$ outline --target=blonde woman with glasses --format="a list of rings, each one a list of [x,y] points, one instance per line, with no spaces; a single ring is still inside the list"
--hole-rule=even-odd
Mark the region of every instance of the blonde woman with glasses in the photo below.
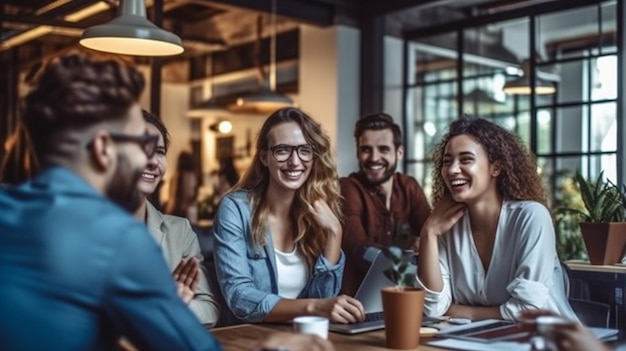
[[[305,113],[295,108],[283,108],[268,117],[260,131],[252,164],[240,181],[221,201],[215,220],[215,260],[217,279],[228,311],[223,311],[221,325],[248,322],[265,322],[286,321],[300,315],[315,315],[327,317],[334,322],[347,323],[363,321],[364,317],[363,307],[359,301],[346,295],[336,296],[341,288],[345,258],[341,248],[342,233],[338,178],[335,163],[331,154],[329,138],[322,132],[320,125]]]

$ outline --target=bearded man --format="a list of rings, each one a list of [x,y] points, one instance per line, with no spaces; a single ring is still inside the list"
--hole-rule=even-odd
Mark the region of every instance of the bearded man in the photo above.
[[[25,99],[23,122],[42,170],[31,179],[0,191],[0,343],[3,350],[112,350],[122,334],[140,349],[160,350],[220,350],[219,346],[179,297],[159,248],[143,224],[130,215],[140,204],[138,180],[149,159],[156,153],[158,137],[148,133],[138,102],[145,83],[142,75],[134,68],[114,58],[77,52],[58,57],[48,64]]]
[[[370,248],[381,248],[395,245],[418,252],[419,233],[430,212],[430,207],[420,186],[414,178],[396,172],[397,165],[404,152],[400,127],[394,122],[392,117],[384,113],[375,113],[360,118],[356,125],[354,136],[356,142],[359,171],[341,179],[342,207],[344,216],[342,248],[347,256],[342,288],[343,293],[354,296],[370,266],[371,258],[367,254]]]

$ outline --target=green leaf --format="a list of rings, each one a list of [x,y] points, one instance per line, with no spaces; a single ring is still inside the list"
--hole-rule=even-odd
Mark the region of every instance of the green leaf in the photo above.
[[[396,246],[390,246],[382,249],[384,255],[392,260],[392,265],[384,271],[386,277],[396,284],[397,287],[402,288],[411,284],[412,280],[412,274],[409,272],[411,256],[404,255],[404,250]]]
[[[604,181],[604,172],[602,171],[594,182],[585,180],[579,172],[576,173],[575,178],[579,188],[585,209],[588,212],[582,216],[582,220],[590,222],[603,222],[626,221],[626,212],[625,208],[626,202],[626,187],[623,187],[623,191],[609,180]]]

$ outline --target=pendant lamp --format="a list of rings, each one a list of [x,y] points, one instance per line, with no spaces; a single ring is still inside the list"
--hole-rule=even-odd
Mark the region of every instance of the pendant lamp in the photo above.
[[[145,0],[120,0],[118,16],[108,23],[87,28],[82,35],[80,44],[90,49],[117,54],[140,56],[168,56],[180,54],[184,51],[180,37],[170,32],[163,30],[147,20],[146,13]]]
[[[264,80],[263,84],[259,91],[239,98],[238,97],[236,105],[231,109],[236,112],[250,112],[262,114],[269,114],[281,108],[293,105],[293,100],[289,97],[276,92],[276,17],[277,7],[276,0],[272,0],[271,19],[270,58],[269,81]]]
[[[210,73],[211,79],[209,86],[210,92],[209,90],[210,95],[209,99],[202,101],[191,106],[191,108],[188,112],[188,117],[202,117],[210,113],[220,113],[222,114],[230,112],[225,106],[217,102],[214,85],[215,76],[213,72],[213,67],[214,63],[212,61],[209,66],[212,68]]]
[[[207,100],[201,102],[192,106],[188,113],[188,117],[196,117],[196,116],[200,117],[204,114],[209,113],[229,113],[229,110],[222,105],[217,102],[213,97],[212,97]]]
[[[508,94],[519,95],[531,95],[533,88],[530,83],[530,62],[526,60],[522,62],[522,66],[523,76],[504,84],[503,91]],[[534,90],[536,95],[549,95],[555,93],[556,89],[554,84],[536,76]]]

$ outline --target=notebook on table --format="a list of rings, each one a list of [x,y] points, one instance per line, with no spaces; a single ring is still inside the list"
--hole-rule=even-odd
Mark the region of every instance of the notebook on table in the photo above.
[[[478,342],[487,342],[489,343],[510,341],[526,343],[532,335],[531,330],[522,323],[518,323],[511,321],[492,319],[488,319],[457,326],[449,327],[439,332],[438,336],[444,338],[452,338]],[[617,329],[603,328],[589,328],[593,335],[602,341],[610,341],[615,339],[619,332]]]
[[[377,251],[374,255],[371,265],[354,297],[362,303],[366,314],[366,318],[364,322],[348,324],[334,323],[330,323],[329,330],[347,334],[355,334],[384,328],[384,323],[382,309],[381,289],[387,287],[396,285],[385,276],[383,272],[392,265],[392,261],[383,254],[381,250],[376,249]],[[412,260],[410,268],[413,274],[416,274],[417,267],[416,260]],[[403,254],[413,256],[413,251],[408,250]],[[425,322],[428,317],[424,317]]]

